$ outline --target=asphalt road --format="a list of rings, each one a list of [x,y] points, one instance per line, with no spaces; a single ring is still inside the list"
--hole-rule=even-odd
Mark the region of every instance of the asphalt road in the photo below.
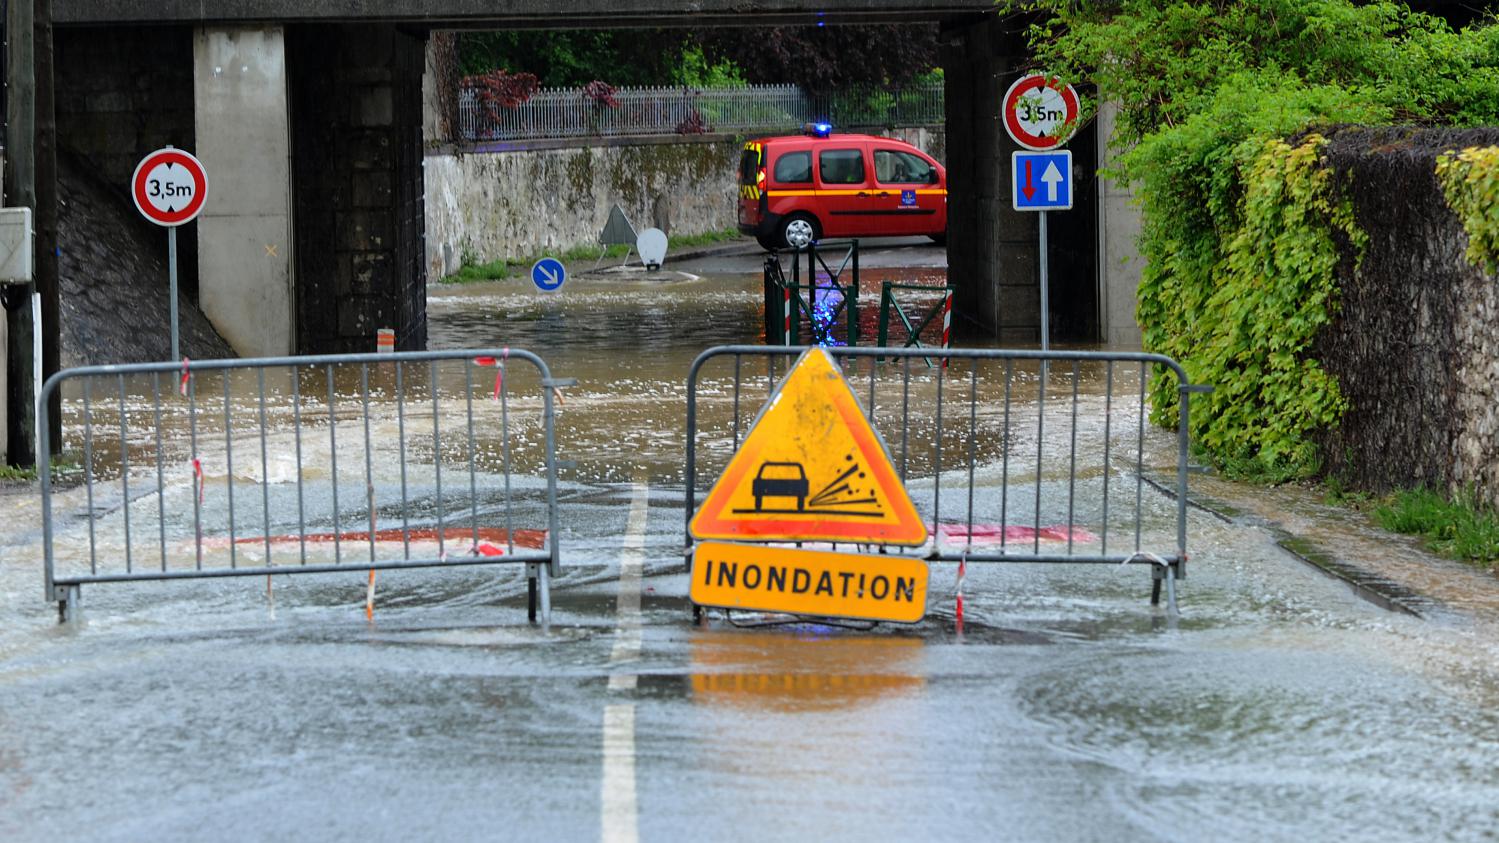
[[[11,490],[4,499],[12,517],[0,543],[0,837],[9,840],[533,839],[630,841],[687,839],[1360,840],[1490,839],[1499,824],[1499,629],[1488,616],[1450,608],[1419,618],[1379,609],[1282,550],[1259,521],[1226,521],[1195,510],[1189,523],[1193,559],[1177,623],[1149,605],[1143,569],[1073,565],[971,565],[962,633],[955,626],[957,578],[952,565],[934,565],[925,620],[861,631],[812,622],[748,629],[717,611],[692,624],[682,566],[681,372],[709,332],[737,339],[757,329],[759,253],[749,252],[682,261],[696,282],[588,281],[544,302],[519,285],[439,292],[432,311],[437,342],[488,339],[497,332],[549,348],[559,374],[581,377],[565,411],[564,562],[549,626],[527,625],[521,576],[508,568],[382,574],[375,618],[364,620],[364,576],[277,577],[273,601],[260,580],[89,587],[83,624],[60,627],[42,595],[35,496]],[[869,267],[939,271],[940,249],[865,249]]]

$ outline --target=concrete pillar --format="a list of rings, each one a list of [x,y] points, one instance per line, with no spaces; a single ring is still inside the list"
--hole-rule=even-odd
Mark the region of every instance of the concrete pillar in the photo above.
[[[289,118],[285,43],[282,26],[257,27],[208,27],[195,30],[193,56],[196,151],[208,174],[210,197],[198,222],[199,301],[201,309],[236,352],[247,357],[291,354],[295,349]]]
[[[1140,208],[1133,204],[1130,189],[1109,179],[1099,178],[1098,183],[1098,290],[1100,331],[1103,342],[1110,348],[1137,350],[1141,345],[1141,332],[1135,317],[1137,290],[1141,276],[1142,263],[1137,252],[1137,243],[1142,224]],[[1098,137],[1097,164],[1100,170],[1114,162],[1107,142],[1113,131],[1118,112],[1117,104],[1105,102],[1100,105],[1097,119]]]
[[[987,15],[968,26],[947,31],[942,60],[946,82],[947,162],[950,186],[948,256],[950,278],[959,285],[955,312],[985,336],[1007,343],[1039,343],[1039,267],[1037,259],[1038,229],[1036,214],[1013,211],[1008,180],[1011,152],[1018,148],[1003,129],[1000,116],[1002,95],[1016,76],[1025,51],[1020,20]]]

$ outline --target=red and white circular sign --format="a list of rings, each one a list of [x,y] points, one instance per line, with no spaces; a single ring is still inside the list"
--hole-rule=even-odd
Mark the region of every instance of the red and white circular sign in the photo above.
[[[1079,99],[1073,87],[1056,78],[1038,74],[1033,74],[1021,78],[1011,85],[1004,98],[1002,108],[1005,127],[1016,143],[1030,150],[1047,150],[1055,148],[1066,142],[1076,128],[1079,114]]]
[[[182,150],[169,147],[154,151],[141,160],[134,172],[131,185],[131,193],[137,208],[149,220],[161,226],[177,226],[189,222],[201,212],[208,194],[208,182],[204,166],[195,156]]]

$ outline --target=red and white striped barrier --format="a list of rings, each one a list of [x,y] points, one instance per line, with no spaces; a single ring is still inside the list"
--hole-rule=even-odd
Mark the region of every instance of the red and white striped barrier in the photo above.
[[[952,301],[953,294],[950,287],[944,296],[943,313],[942,346],[944,351],[950,348]],[[942,368],[947,369],[949,360],[945,355],[942,359]]]

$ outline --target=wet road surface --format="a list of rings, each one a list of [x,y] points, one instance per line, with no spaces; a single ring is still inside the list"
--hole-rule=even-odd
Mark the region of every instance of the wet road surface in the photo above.
[[[507,568],[387,573],[373,624],[365,622],[363,576],[278,577],[272,604],[262,582],[218,581],[85,588],[85,624],[64,628],[41,597],[39,538],[33,496],[6,498],[14,513],[0,563],[0,837],[7,839],[466,839],[649,840],[712,836],[805,839],[967,838],[1113,840],[1492,839],[1499,827],[1499,625],[1482,600],[1442,602],[1420,619],[1375,607],[1282,551],[1268,531],[1194,510],[1189,523],[1193,559],[1175,625],[1149,606],[1142,569],[1074,565],[970,567],[964,633],[953,628],[954,569],[934,566],[927,621],[861,632],[814,624],[742,630],[715,613],[693,627],[684,598],[681,469],[686,366],[707,344],[760,341],[759,257],[745,254],[680,265],[700,280],[577,280],[550,297],[518,282],[435,291],[431,304],[433,346],[512,345],[540,352],[558,375],[579,378],[561,417],[560,451],[576,465],[564,472],[564,575],[555,585],[551,627],[526,626],[521,574]],[[941,252],[910,248],[865,254],[866,264],[940,275]],[[1357,525],[1339,524],[1341,532],[1394,555],[1404,550]]]

